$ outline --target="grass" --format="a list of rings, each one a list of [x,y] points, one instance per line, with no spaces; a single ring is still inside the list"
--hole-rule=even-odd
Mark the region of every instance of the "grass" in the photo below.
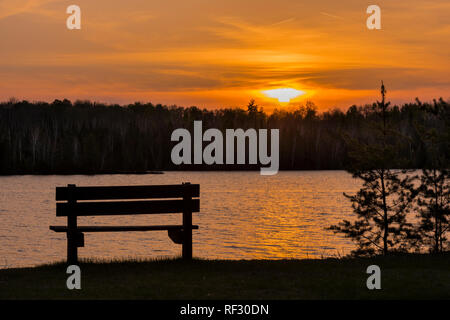
[[[188,262],[179,259],[136,261],[84,261],[80,263],[82,274],[82,290],[67,290],[66,285],[66,265],[62,263],[40,266],[33,268],[8,269],[0,270],[0,299],[241,299],[450,299],[450,254],[436,256],[426,255],[413,255],[356,259],[290,260],[237,260],[233,261],[221,260],[195,260]],[[366,268],[372,264],[380,265],[382,290],[368,290],[366,286]]]

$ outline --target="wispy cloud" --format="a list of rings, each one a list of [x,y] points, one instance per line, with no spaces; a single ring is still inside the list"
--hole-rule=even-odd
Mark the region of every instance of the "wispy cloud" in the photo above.
[[[3,0],[0,3],[0,19],[2,19],[19,14],[28,13],[42,13],[41,8],[46,5],[52,3],[58,2],[54,0]]]
[[[325,12],[321,12],[319,13],[325,16],[341,20],[345,19],[344,18],[340,16],[335,15]]]

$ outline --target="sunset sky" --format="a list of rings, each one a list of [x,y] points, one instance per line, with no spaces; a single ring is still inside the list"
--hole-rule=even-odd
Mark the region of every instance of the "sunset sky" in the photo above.
[[[373,1],[349,0],[168,0],[88,0],[53,1],[49,0],[0,0],[0,101],[13,97],[30,100],[87,99],[111,103],[128,103],[137,101],[213,108],[243,106],[252,98],[268,110],[278,106],[286,108],[311,100],[323,110],[335,107],[346,108],[351,105],[369,103],[378,98],[378,88],[381,80],[385,80],[390,100],[396,103],[412,101],[416,97],[425,100],[442,97],[450,99],[450,0]],[[367,30],[366,25],[366,8],[374,3],[381,7],[382,30]],[[81,30],[67,30],[66,25],[66,9],[71,3],[81,7]],[[286,88],[302,91],[303,95],[282,104],[263,91]]]

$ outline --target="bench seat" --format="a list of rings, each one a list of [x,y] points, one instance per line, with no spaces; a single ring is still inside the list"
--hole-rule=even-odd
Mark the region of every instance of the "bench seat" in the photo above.
[[[134,231],[148,231],[171,230],[182,230],[184,226],[180,225],[159,225],[157,226],[79,226],[75,229],[79,232],[113,232]],[[57,232],[68,232],[68,226],[50,226],[50,230]],[[192,225],[192,229],[197,229],[200,227],[197,225]]]

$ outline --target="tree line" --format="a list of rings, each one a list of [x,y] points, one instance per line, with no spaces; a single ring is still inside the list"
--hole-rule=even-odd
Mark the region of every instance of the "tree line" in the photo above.
[[[228,128],[280,129],[280,170],[322,170],[347,168],[353,161],[347,140],[352,139],[369,142],[377,140],[371,127],[381,122],[376,110],[377,104],[362,106],[352,106],[345,111],[337,109],[319,113],[311,101],[290,111],[280,108],[269,114],[253,101],[243,108],[228,108],[213,110],[201,109],[195,106],[187,108],[148,103],[137,103],[126,105],[109,105],[88,101],[55,100],[51,103],[11,100],[0,103],[0,174],[41,174],[139,172],[155,170],[202,170],[259,169],[248,165],[223,166],[191,165],[175,166],[171,161],[171,149],[176,143],[171,141],[171,133],[178,128],[185,128],[192,131],[194,120],[202,120],[204,130],[215,127],[223,132]],[[440,99],[429,103],[416,102],[390,107],[386,110],[386,118],[399,133],[396,151],[400,157],[390,158],[386,166],[390,168],[423,168],[430,165],[433,160],[422,137],[424,130],[433,129],[437,131],[448,130],[448,124],[445,120],[449,112],[449,102]],[[433,152],[448,155],[448,144],[436,143]],[[437,114],[429,110],[440,110]],[[400,137],[408,137],[399,141]]]

